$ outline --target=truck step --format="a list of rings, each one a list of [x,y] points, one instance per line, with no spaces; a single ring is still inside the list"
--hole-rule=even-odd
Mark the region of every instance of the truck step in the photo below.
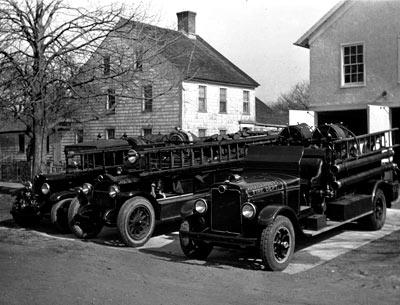
[[[309,230],[313,230],[316,231],[320,230],[327,225],[326,215],[322,214],[314,214],[305,218],[305,229]]]
[[[345,221],[351,219],[360,215],[372,211],[372,204],[371,195],[358,194],[360,195],[355,195],[342,197],[337,200],[327,203],[327,209],[326,213],[329,220],[336,221]]]

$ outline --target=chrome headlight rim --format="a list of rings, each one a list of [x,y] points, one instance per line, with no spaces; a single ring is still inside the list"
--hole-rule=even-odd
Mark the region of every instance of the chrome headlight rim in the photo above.
[[[194,208],[195,210],[198,214],[203,214],[207,212],[208,208],[208,205],[206,200],[202,198],[195,200]]]
[[[118,186],[116,185],[111,185],[109,188],[109,193],[108,193],[111,198],[115,198],[118,194],[119,192],[120,194],[120,190]]]
[[[134,164],[139,158],[139,153],[137,153],[134,149],[130,149],[127,154],[127,160],[130,164]]]
[[[43,183],[41,187],[41,191],[43,195],[47,195],[50,191],[50,185],[47,183]]]
[[[257,210],[254,204],[250,203],[251,202],[247,202],[242,205],[241,212],[242,216],[247,219],[252,219],[255,217]]]
[[[87,195],[93,190],[93,186],[89,183],[84,183],[81,188],[81,192],[85,195]]]

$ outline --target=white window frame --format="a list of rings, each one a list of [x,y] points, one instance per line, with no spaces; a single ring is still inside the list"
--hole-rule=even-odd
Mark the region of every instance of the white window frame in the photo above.
[[[228,112],[228,89],[224,87],[220,87],[219,90],[219,113],[222,114],[227,114]],[[224,90],[225,90],[225,112],[221,111],[221,102],[223,102],[221,98],[221,91]]]
[[[154,111],[154,88],[152,84],[142,85],[142,112],[146,112],[150,113]],[[148,99],[146,100],[145,93],[145,88],[147,87],[151,87],[151,99]],[[151,109],[146,109],[146,101],[148,101],[149,101],[151,100]]]
[[[203,131],[204,129],[204,136],[207,136],[207,129],[205,128],[198,128],[198,136],[201,137],[203,136],[200,136],[200,131],[202,130]]]
[[[366,86],[366,49],[365,42],[363,41],[359,41],[357,42],[343,43],[339,46],[341,47],[340,54],[340,62],[341,84],[341,88],[347,88],[362,87]],[[362,45],[363,47],[363,82],[351,83],[345,83],[344,76],[344,48],[349,46],[353,46],[354,45]]]
[[[243,114],[246,115],[250,115],[250,91],[248,90],[243,90]],[[245,104],[247,104],[248,111],[245,111]],[[247,93],[247,100],[245,100],[245,93]]]
[[[106,110],[113,110],[115,111],[116,102],[116,98],[115,89],[111,88],[108,88],[107,91],[107,97],[106,106]],[[113,105],[110,105],[110,97],[113,96],[114,100]]]
[[[198,88],[198,104],[199,102],[198,112],[205,113],[207,112],[207,86],[203,85],[199,85]],[[204,88],[204,109],[201,109],[201,104],[200,89],[203,88]]]
[[[106,129],[105,130],[105,137],[107,140],[111,139],[115,139],[116,137],[116,135],[115,128],[108,128]],[[109,131],[112,130],[114,131],[114,137],[112,138],[109,137]]]

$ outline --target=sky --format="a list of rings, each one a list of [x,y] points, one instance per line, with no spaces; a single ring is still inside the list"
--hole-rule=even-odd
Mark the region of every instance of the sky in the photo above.
[[[189,10],[197,13],[196,18],[196,33],[204,39],[226,57],[260,84],[256,91],[256,96],[266,103],[274,102],[280,94],[288,91],[299,81],[309,80],[309,50],[292,44],[299,38],[340,0],[141,0],[149,16],[153,16],[152,23],[160,26],[177,29],[177,12]],[[113,1],[101,0],[75,0],[80,5],[97,5],[109,4]]]

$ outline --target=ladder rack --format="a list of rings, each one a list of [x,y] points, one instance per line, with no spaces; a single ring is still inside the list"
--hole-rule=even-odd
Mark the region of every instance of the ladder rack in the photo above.
[[[332,146],[334,160],[336,164],[351,160],[356,159],[385,151],[385,150],[392,149],[399,146],[398,142],[399,140],[399,128],[393,128],[386,130],[352,137],[333,141]]]
[[[279,135],[264,135],[262,136],[250,136],[246,138],[231,140],[227,140],[219,142],[205,142],[198,144],[188,144],[140,150],[137,151],[139,158],[133,165],[126,165],[126,170],[132,174],[138,174],[141,176],[146,176],[154,174],[161,174],[176,172],[184,170],[191,170],[199,168],[213,168],[240,161],[247,155],[247,147],[251,145],[270,145],[278,142]]]

